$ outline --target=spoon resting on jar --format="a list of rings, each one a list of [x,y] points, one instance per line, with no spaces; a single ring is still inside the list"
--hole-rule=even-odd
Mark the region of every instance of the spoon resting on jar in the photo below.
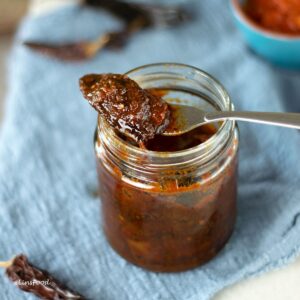
[[[205,124],[228,119],[245,121],[268,124],[300,129],[300,114],[296,113],[249,112],[222,111],[210,112],[205,112],[195,107],[183,105],[168,104],[162,97],[154,94],[149,90],[141,88],[136,82],[125,75],[119,74],[89,74],[80,78],[80,89],[86,99],[95,110],[99,112],[100,116],[115,129],[136,142],[142,147],[145,142],[152,139],[157,135],[172,136],[180,135],[188,132],[195,128]]]
[[[172,120],[169,126],[160,134],[168,136],[174,136],[183,134],[192,130],[204,124],[226,120],[234,120],[258,123],[293,128],[300,129],[300,113],[291,113],[269,112],[235,111],[222,111],[206,112],[195,107],[183,105],[172,105],[172,108],[176,115]]]

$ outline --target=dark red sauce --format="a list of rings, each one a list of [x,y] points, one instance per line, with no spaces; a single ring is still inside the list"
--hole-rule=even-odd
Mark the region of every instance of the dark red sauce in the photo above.
[[[247,15],[252,19],[259,25],[267,29],[280,33],[294,34],[299,35],[300,33],[300,0],[247,0],[245,4],[244,9]]]

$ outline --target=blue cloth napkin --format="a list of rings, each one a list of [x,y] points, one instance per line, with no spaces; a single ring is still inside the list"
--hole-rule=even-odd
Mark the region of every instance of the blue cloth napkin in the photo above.
[[[219,290],[240,280],[288,263],[300,252],[300,173],[300,131],[250,124],[240,124],[240,139],[238,217],[234,234],[226,246],[214,260],[194,270],[177,274],[159,274],[148,272],[132,265],[121,258],[109,247],[102,232],[99,200],[92,195],[97,186],[92,138],[96,122],[96,114],[81,96],[78,86],[78,78],[84,74],[94,72],[112,72],[121,73],[143,64],[168,61],[190,64],[207,71],[225,84],[238,110],[300,111],[300,73],[276,69],[249,51],[234,25],[227,1],[208,1],[193,1],[194,9],[198,16],[197,20],[178,28],[145,31],[133,38],[127,47],[119,52],[104,51],[93,60],[82,63],[66,63],[46,58],[23,47],[20,42],[24,39],[62,42],[94,38],[102,32],[118,28],[121,24],[107,13],[74,6],[59,10],[45,16],[25,18],[17,36],[9,67],[7,106],[0,142],[0,228],[1,244],[0,259],[5,260],[21,252],[28,255],[32,263],[50,271],[53,275],[91,300],[151,300],[158,299],[199,300],[210,299]],[[0,299],[35,299],[34,296],[19,291],[4,276],[0,276]]]

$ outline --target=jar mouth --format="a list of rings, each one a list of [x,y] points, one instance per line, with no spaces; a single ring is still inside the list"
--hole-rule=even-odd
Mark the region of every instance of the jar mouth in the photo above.
[[[165,158],[170,158],[174,159],[183,158],[188,159],[188,157],[197,154],[205,153],[213,148],[220,143],[224,143],[224,135],[233,132],[235,126],[235,122],[230,120],[223,121],[216,133],[204,142],[190,148],[182,150],[169,152],[162,152],[139,148],[125,141],[115,133],[115,130],[109,126],[106,122],[99,117],[98,122],[98,134],[101,134],[102,129],[106,131],[107,142],[115,148],[124,150],[132,156],[140,157],[145,155],[149,158],[162,160]],[[189,80],[195,79],[195,77],[199,77],[212,84],[218,93],[219,97],[223,99],[223,108],[219,106],[219,110],[224,110],[231,111],[235,109],[226,90],[220,82],[206,72],[195,67],[184,64],[176,63],[155,63],[141,66],[124,73],[140,85],[143,77],[151,75],[155,77],[161,75],[161,72],[170,72],[169,75],[175,75],[181,72],[187,75]],[[148,70],[147,75],[143,74],[144,70]],[[174,77],[175,81],[179,79]],[[158,68],[161,71],[157,71]]]

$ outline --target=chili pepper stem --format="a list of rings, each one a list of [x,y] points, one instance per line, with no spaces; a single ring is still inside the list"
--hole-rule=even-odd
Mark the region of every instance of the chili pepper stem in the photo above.
[[[12,259],[8,261],[0,261],[0,268],[7,268],[11,266],[13,262],[13,259]]]
[[[101,36],[96,40],[88,45],[86,49],[87,53],[88,56],[91,57],[94,55],[103,48],[104,48],[109,41],[110,37],[109,34],[105,34]]]

